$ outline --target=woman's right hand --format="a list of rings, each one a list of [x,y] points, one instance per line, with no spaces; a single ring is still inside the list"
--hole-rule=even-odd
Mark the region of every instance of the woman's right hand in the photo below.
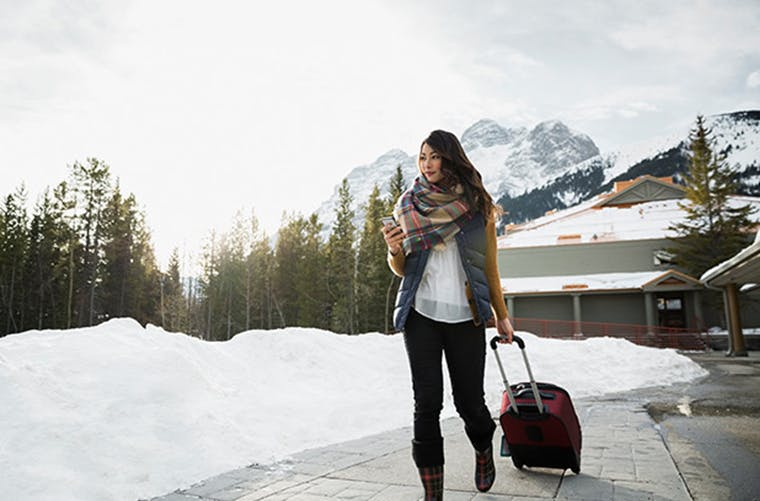
[[[390,224],[386,224],[382,229],[385,241],[389,251],[393,256],[402,250],[402,243],[405,236],[400,226]]]

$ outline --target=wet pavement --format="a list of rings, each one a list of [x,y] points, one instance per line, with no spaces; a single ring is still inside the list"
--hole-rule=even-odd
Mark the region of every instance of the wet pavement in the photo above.
[[[760,352],[751,352],[748,357],[726,357],[721,351],[702,354],[690,354],[691,358],[710,371],[710,375],[696,383],[634,392],[649,400],[647,408],[659,426],[679,470],[684,477],[694,499],[706,499],[760,500]]]

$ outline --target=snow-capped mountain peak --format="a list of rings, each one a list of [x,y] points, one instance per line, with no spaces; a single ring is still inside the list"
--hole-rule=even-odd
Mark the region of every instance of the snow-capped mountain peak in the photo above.
[[[556,176],[546,176],[547,182],[521,194],[505,194],[498,200],[513,222],[520,222],[538,217],[550,210],[561,209],[580,203],[596,195],[610,190],[614,182],[634,179],[646,174],[658,177],[671,176],[678,181],[688,168],[688,155],[689,129],[693,127],[693,122],[689,128],[670,131],[648,140],[625,145],[616,150],[599,154],[578,163]],[[724,161],[736,174],[739,195],[760,195],[760,111],[753,110],[714,115],[705,117],[705,124],[711,131],[713,152],[724,155]]]
[[[484,148],[489,148],[496,145],[505,145],[511,142],[516,135],[516,132],[523,132],[524,129],[513,130],[504,128],[494,121],[490,119],[482,119],[477,122],[465,130],[461,137],[461,142],[465,151],[470,151],[479,147]]]
[[[573,131],[560,121],[554,120],[539,123],[531,130],[524,128],[507,128],[490,119],[483,119],[475,123],[464,131],[460,138],[469,158],[480,172],[487,189],[496,199],[505,194],[514,195],[536,187],[561,174],[574,165],[598,154],[598,149],[591,139],[584,134]],[[417,176],[416,155],[410,155],[398,149],[393,149],[378,157],[374,162],[353,168],[346,177],[353,197],[356,215],[355,224],[360,228],[363,218],[364,206],[375,184],[379,187],[382,196],[387,195],[390,181],[397,166],[401,164],[405,182],[410,183]],[[327,233],[331,227],[338,198],[338,182],[331,198],[323,203],[318,210],[319,217]]]
[[[548,120],[540,123],[533,128],[527,136],[527,140],[530,144],[530,151],[534,160],[538,163],[546,166],[545,173],[549,174],[556,173],[585,160],[599,154],[599,150],[591,138],[584,134],[573,131],[562,122],[555,120]]]

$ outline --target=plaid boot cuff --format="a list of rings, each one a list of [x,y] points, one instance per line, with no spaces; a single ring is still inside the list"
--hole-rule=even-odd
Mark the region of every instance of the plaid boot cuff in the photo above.
[[[476,460],[475,483],[478,490],[482,492],[487,492],[492,486],[495,480],[495,467],[493,459],[493,451],[491,446],[487,450],[482,452],[476,451]]]
[[[418,469],[421,481],[425,491],[425,501],[442,501],[443,497],[444,470],[442,465],[438,466],[423,467]]]

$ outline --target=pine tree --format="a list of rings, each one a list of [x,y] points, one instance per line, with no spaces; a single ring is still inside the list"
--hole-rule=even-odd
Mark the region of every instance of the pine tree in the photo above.
[[[235,286],[236,279],[235,272],[235,252],[231,243],[229,234],[222,233],[219,238],[213,251],[215,259],[215,273],[211,278],[211,290],[214,294],[210,296],[212,313],[211,317],[211,339],[218,340],[225,340],[230,338],[233,329],[232,312],[232,304],[236,293]]]
[[[163,325],[161,314],[161,274],[157,267],[149,233],[144,220],[144,214],[138,209],[136,198],[132,193],[124,197],[117,182],[101,215],[101,247],[99,273],[100,292],[97,297],[94,313],[96,318],[131,317],[142,323],[151,323]]]
[[[80,281],[78,276],[79,264],[83,253],[77,230],[76,193],[67,181],[62,181],[53,189],[53,210],[61,219],[56,225],[61,241],[60,245],[61,257],[54,267],[54,272],[59,289],[56,311],[56,327],[63,328],[72,328],[75,314],[75,298],[77,294],[77,285]]]
[[[324,248],[320,236],[322,226],[319,221],[315,212],[307,219],[300,215],[283,215],[283,224],[279,230],[274,259],[275,263],[273,274],[274,296],[285,320],[286,325],[294,326],[329,328],[327,313],[329,311],[325,267]]]
[[[62,210],[47,188],[36,204],[29,230],[29,242],[24,275],[28,293],[25,305],[30,326],[40,329],[61,327],[65,318],[64,310],[66,285],[65,272],[65,254],[69,238],[69,229],[64,221]]]
[[[389,333],[392,329],[392,324],[393,308],[398,289],[401,281],[396,275],[391,272],[387,282],[385,300],[385,317],[384,332]],[[400,163],[390,181],[390,187],[388,197],[386,200],[386,208],[387,214],[391,214],[398,200],[406,188]]]
[[[259,222],[252,209],[251,213],[246,222],[246,246],[245,269],[245,330],[251,330],[253,323],[253,309],[256,301],[255,296],[258,289],[255,283],[256,279],[254,273],[254,258],[256,242],[259,232]]]
[[[38,203],[34,209],[28,231],[28,241],[27,248],[24,258],[22,281],[26,285],[25,296],[22,300],[22,307],[24,311],[24,318],[37,320],[28,322],[38,328],[41,319],[44,315],[43,311],[45,306],[44,295],[44,270],[40,267],[42,260],[40,256],[43,240],[41,215],[39,214],[40,204]]]
[[[128,316],[135,308],[129,304],[130,298],[130,285],[133,242],[133,235],[131,229],[131,215],[117,183],[103,211],[101,220],[103,240],[102,244],[103,254],[101,262],[101,275],[102,285],[100,310],[105,318],[111,318]]]
[[[302,249],[303,255],[296,280],[300,306],[298,324],[300,326],[330,329],[329,306],[329,297],[327,291],[327,281],[325,247],[320,236],[323,225],[319,222],[317,213],[313,213],[308,219],[304,220]]]
[[[259,222],[252,211],[248,223],[249,245],[245,263],[246,269],[245,273],[246,279],[245,289],[246,305],[246,316],[245,325],[246,330],[255,328],[262,329],[272,328],[272,288],[271,283],[274,257],[267,234],[259,229]]]
[[[253,313],[252,327],[257,327],[261,329],[272,329],[276,318],[273,296],[272,276],[275,265],[274,254],[269,242],[269,236],[263,231],[259,237],[255,239],[249,257],[249,261],[252,272],[252,284],[251,289],[253,293],[252,299]]]
[[[215,305],[217,300],[216,287],[217,264],[216,263],[216,232],[212,230],[203,245],[201,260],[201,275],[198,285],[198,290],[200,297],[200,301],[199,306],[201,322],[200,335],[201,339],[208,340],[214,339],[213,325]]]
[[[730,167],[725,164],[723,155],[714,153],[710,129],[706,128],[703,116],[698,116],[695,127],[690,134],[689,170],[685,177],[685,183],[687,203],[679,203],[679,207],[686,211],[686,221],[674,224],[668,227],[679,236],[675,241],[676,245],[671,251],[676,255],[675,263],[697,278],[708,269],[732,256],[746,245],[748,232],[752,226],[750,216],[753,210],[747,205],[738,207],[729,205],[729,197],[736,192],[736,187]]]
[[[224,257],[216,231],[212,230],[204,244],[202,255],[202,274],[199,285],[199,289],[202,295],[201,307],[204,314],[202,334],[202,339],[209,340],[221,339],[218,323],[223,307],[220,271]]]
[[[273,279],[273,286],[275,295],[284,323],[281,327],[299,325],[300,308],[301,304],[298,278],[303,268],[303,262],[306,256],[304,247],[306,223],[302,216],[284,213],[278,235],[275,251],[275,263]]]
[[[335,332],[352,334],[356,332],[356,309],[355,291],[356,257],[354,248],[355,236],[355,227],[353,222],[354,212],[351,207],[352,199],[347,179],[343,179],[339,192],[339,199],[335,214],[335,224],[330,235],[328,243],[328,288],[332,303],[331,315],[332,321],[332,327]]]
[[[133,280],[129,283],[133,302],[135,309],[128,314],[142,323],[161,324],[160,311],[160,293],[161,273],[157,264],[150,231],[145,220],[145,215],[137,206],[137,202],[133,193],[125,199],[130,217],[130,226],[132,234],[132,252],[133,260],[131,271]]]
[[[24,261],[26,256],[29,236],[26,208],[26,188],[22,185],[12,194],[8,195],[2,208],[2,231],[0,235],[0,306],[2,314],[0,321],[0,333],[6,334],[22,330],[24,325],[24,310],[25,286],[23,278]]]
[[[249,221],[244,215],[242,211],[238,211],[235,215],[231,232],[223,239],[226,244],[227,256],[220,274],[223,281],[225,308],[223,313],[225,320],[225,339],[229,339],[235,334],[242,331],[246,328],[246,259],[250,243]]]
[[[366,208],[364,225],[360,242],[357,260],[357,282],[358,328],[360,332],[375,331],[381,331],[386,328],[385,322],[386,306],[386,290],[392,274],[386,263],[386,254],[387,248],[383,237],[381,217],[386,216],[386,203],[381,198],[377,184],[372,191],[368,200]]]
[[[180,261],[178,249],[176,247],[172,250],[166,272],[162,276],[161,288],[162,308],[162,324],[164,328],[173,331],[187,332],[189,329],[187,318],[186,300],[184,294],[180,269]]]
[[[82,282],[77,300],[78,322],[80,326],[93,325],[96,314],[95,310],[96,290],[100,280],[99,272],[101,256],[102,234],[103,229],[101,222],[104,209],[110,193],[110,169],[104,162],[96,158],[88,158],[85,164],[75,162],[71,169],[71,175],[73,182],[73,186],[77,194],[77,206],[79,210],[77,229],[83,240],[81,271]]]
[[[398,199],[405,190],[406,186],[403,176],[402,167],[399,163],[390,181],[389,190],[387,201],[389,211],[392,211]]]

